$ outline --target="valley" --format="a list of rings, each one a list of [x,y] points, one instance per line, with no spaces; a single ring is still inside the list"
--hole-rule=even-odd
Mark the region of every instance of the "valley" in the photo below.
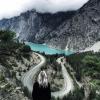
[[[32,100],[32,95],[33,85],[37,78],[41,70],[45,70],[47,74],[50,85],[51,91],[51,100],[100,100],[100,0],[87,0],[89,1],[79,9],[74,11],[68,11],[53,13],[42,13],[38,12],[34,9],[30,10],[19,15],[8,19],[4,18],[5,19],[0,20],[0,100]]]
[[[59,12],[54,14],[46,13],[42,14],[38,12],[37,13],[34,9],[21,14],[21,15],[8,19],[4,19],[0,21],[0,29],[3,30],[9,30],[13,31],[17,33],[17,36],[20,40],[25,41],[23,40],[30,42],[38,44],[45,44],[51,47],[65,50],[66,47],[70,49],[71,51],[75,50],[76,51],[84,50],[89,47],[90,47],[94,44],[99,41],[100,37],[100,17],[99,19],[100,13],[100,0],[89,0],[84,6],[76,11],[63,12]]]
[[[66,55],[66,56],[74,53],[76,51],[66,50],[54,48],[44,44],[37,44],[30,42],[26,42],[25,44],[29,46],[30,46],[31,49],[36,52],[43,53],[51,55],[59,54]]]
[[[38,73],[43,69],[47,72],[49,83],[50,81],[52,96],[52,100],[84,100],[99,100],[100,94],[100,79],[99,81],[100,72],[99,74],[100,68],[100,52],[92,52],[94,51],[83,52],[69,53],[70,51],[66,53],[62,50],[52,48],[50,49],[57,52],[51,52],[54,54],[50,54],[49,48],[51,48],[46,46],[44,50],[46,50],[47,48],[48,53],[44,51],[40,52],[39,51],[40,48],[36,51],[35,52],[34,48],[37,50],[36,45],[38,48],[38,45],[31,43],[31,44],[33,44],[28,46],[28,44],[23,42],[19,42],[19,40],[14,38],[16,33],[9,31],[0,31],[0,81],[0,100],[20,100],[18,99],[25,100],[31,100],[31,96],[32,88],[34,83],[37,78]],[[45,45],[41,45],[40,47],[42,47],[41,49],[42,51]],[[61,52],[59,54],[58,50],[59,51]]]

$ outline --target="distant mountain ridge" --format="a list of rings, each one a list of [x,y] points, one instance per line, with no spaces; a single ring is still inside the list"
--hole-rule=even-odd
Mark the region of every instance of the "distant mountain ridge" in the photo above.
[[[100,0],[91,0],[86,4],[82,7],[82,8],[75,12],[61,12],[54,14],[40,14],[33,10],[22,14],[20,16],[9,19],[4,19],[0,21],[0,29],[8,29],[16,32],[19,36],[19,38],[25,40],[37,43],[45,43],[51,46],[59,48],[65,49],[66,46],[71,49],[78,50],[82,50],[93,44],[100,39]]]

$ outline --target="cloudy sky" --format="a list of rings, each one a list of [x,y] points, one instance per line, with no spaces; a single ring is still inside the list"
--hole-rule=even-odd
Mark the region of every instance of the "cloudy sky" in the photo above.
[[[22,12],[26,12],[28,10],[34,9],[38,12],[45,13],[45,12],[54,13],[61,11],[65,11],[76,10],[83,6],[85,3],[89,1],[90,0],[0,0],[0,19],[5,18],[9,18],[11,17],[20,15]]]

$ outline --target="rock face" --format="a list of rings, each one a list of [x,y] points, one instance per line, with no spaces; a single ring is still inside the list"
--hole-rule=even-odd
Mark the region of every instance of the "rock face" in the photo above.
[[[0,21],[0,29],[9,29],[18,33],[20,39],[38,43],[45,43],[51,46],[60,48],[65,49],[66,46],[71,49],[78,50],[82,50],[89,46],[90,46],[100,39],[100,0],[91,0],[86,4],[82,7],[82,8],[75,12],[62,12],[54,14],[40,14],[33,10],[34,11],[29,11],[20,15],[20,16],[9,19],[4,19]]]

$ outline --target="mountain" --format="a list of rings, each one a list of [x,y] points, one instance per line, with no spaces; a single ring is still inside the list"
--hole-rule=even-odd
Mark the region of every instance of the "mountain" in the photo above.
[[[0,29],[8,29],[16,32],[19,36],[19,38],[25,40],[37,43],[45,43],[53,47],[64,49],[67,47],[71,49],[78,50],[82,50],[94,44],[95,42],[100,40],[100,0],[89,0],[89,2],[82,7],[82,8],[77,11],[69,12],[61,12],[54,14],[44,13],[46,14],[41,14],[35,11],[36,10],[29,11],[20,15],[21,16],[10,18],[12,19],[4,19],[0,21]]]

